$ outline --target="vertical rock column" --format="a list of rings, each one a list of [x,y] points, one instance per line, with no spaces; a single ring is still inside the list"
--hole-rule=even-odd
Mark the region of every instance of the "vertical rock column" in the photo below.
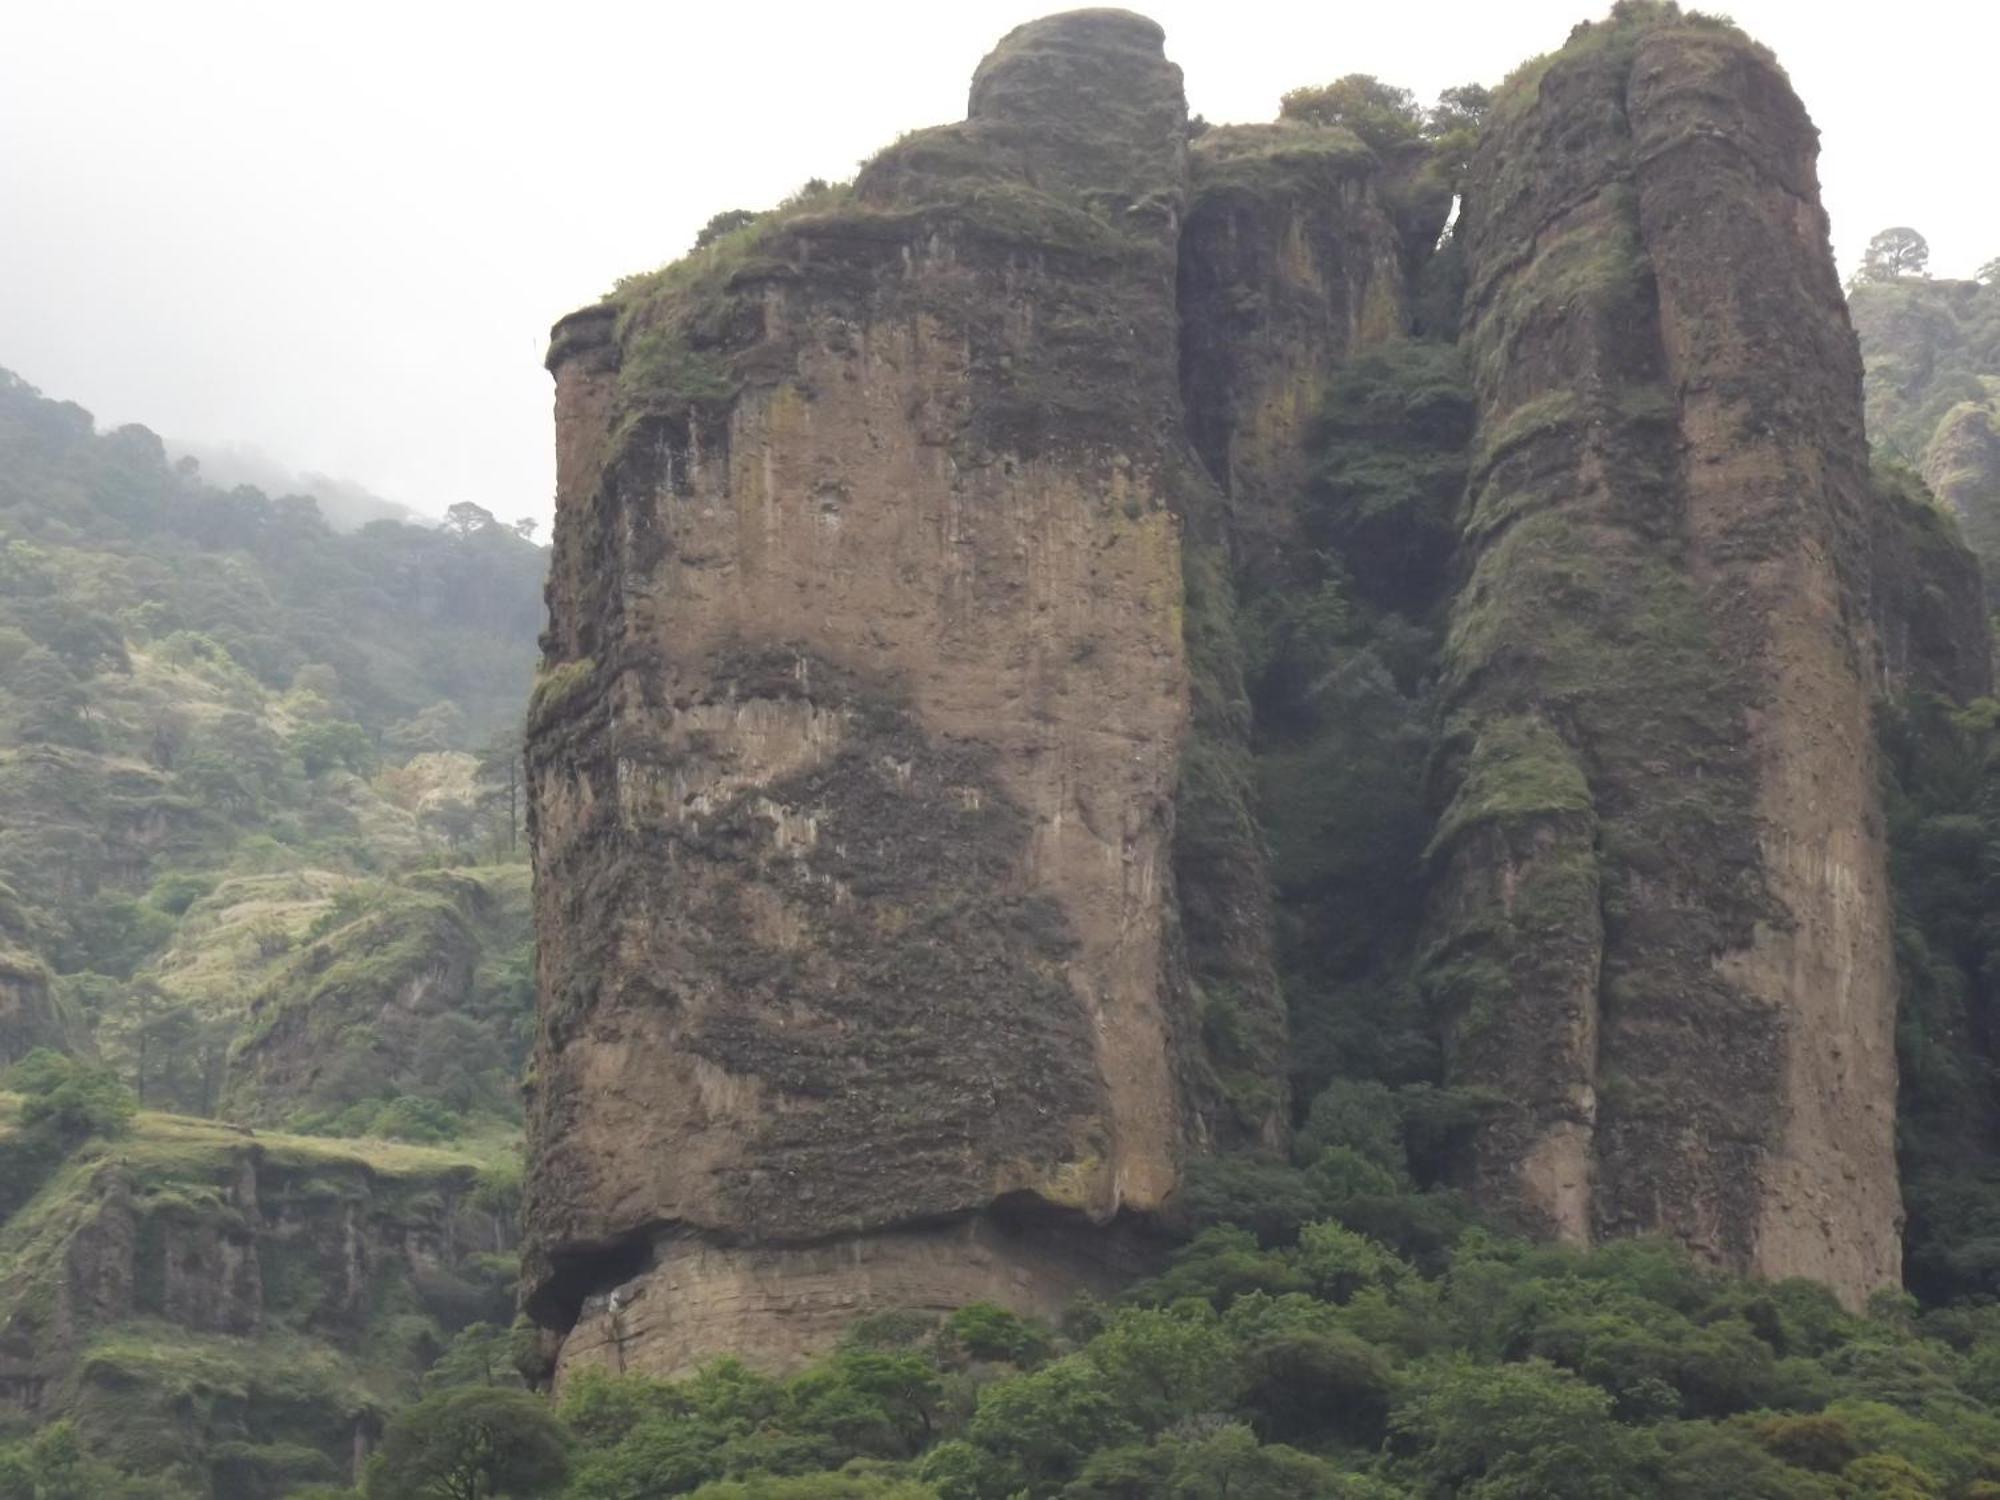
[[[1859,355],[1833,263],[1816,178],[1817,133],[1770,56],[1724,32],[1647,38],[1635,54],[1629,94],[1642,230],[1659,289],[1662,340],[1680,406],[1681,466],[1697,578],[1726,648],[1753,686],[1758,709],[1746,721],[1756,772],[1757,845],[1775,912],[1717,967],[1779,1016],[1777,1079],[1781,1102],[1775,1147],[1763,1161],[1753,1265],[1766,1275],[1811,1275],[1856,1298],[1899,1279],[1901,1211],[1893,1151],[1895,1104],[1893,929],[1872,725],[1867,555],[1870,492]],[[1626,1215],[1645,1212],[1644,1198],[1620,1206]]]
[[[869,165],[853,188],[803,200],[557,327],[559,498],[547,654],[528,735],[543,1002],[530,1123],[528,1306],[557,1348],[557,1373],[586,1362],[666,1372],[723,1349],[772,1364],[811,1351],[871,1306],[949,1307],[979,1297],[1047,1311],[1115,1253],[1101,1225],[1170,1194],[1192,1129],[1190,1025],[1170,954],[1172,800],[1189,695],[1181,632],[1180,512],[1199,477],[1182,451],[1173,264],[1184,179],[1185,103],[1156,26],[1123,12],[1087,11],[1019,28],[979,68],[966,123],[908,136]]]
[[[1870,729],[1866,477],[1858,359],[1831,262],[1813,171],[1815,135],[1774,62],[1729,27],[1631,20],[1586,28],[1549,65],[1501,92],[1476,160],[1462,221],[1471,272],[1466,331],[1481,413],[1464,529],[1471,574],[1453,613],[1444,765],[1451,799],[1439,831],[1431,984],[1448,1020],[1455,1077],[1495,1089],[1496,1108],[1475,1149],[1474,1183],[1486,1200],[1571,1240],[1664,1231],[1730,1267],[1826,1280],[1851,1302],[1897,1276],[1890,912]]]

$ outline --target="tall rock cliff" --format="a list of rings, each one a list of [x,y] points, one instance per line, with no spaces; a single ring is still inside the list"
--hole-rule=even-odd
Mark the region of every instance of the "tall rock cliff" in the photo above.
[[[1567,1239],[1666,1231],[1729,1265],[1826,1280],[1851,1298],[1895,1278],[1899,1262],[1890,916],[1870,717],[1875,652],[1868,618],[1870,489],[1857,353],[1830,258],[1814,173],[1815,133],[1771,58],[1727,27],[1678,21],[1584,27],[1563,52],[1503,90],[1475,161],[1462,224],[1470,267],[1466,335],[1480,411],[1464,525],[1469,576],[1453,612],[1444,761],[1455,790],[1439,829],[1433,981],[1447,1012],[1454,1074],[1493,1085],[1511,1101],[1482,1132],[1473,1177],[1483,1196]]]
[[[1874,694],[1918,673],[1983,682],[1984,649],[1946,663],[1965,588],[1923,586],[1927,559],[1966,581],[1954,543],[1869,476],[1857,358],[1817,207],[1813,129],[1770,58],[1730,28],[1630,4],[1509,84],[1488,118],[1444,253],[1450,172],[1420,141],[1370,147],[1337,125],[1191,128],[1157,26],[1121,11],[1083,11],[1018,28],[978,69],[965,122],[905,136],[839,189],[818,184],[556,326],[559,500],[545,660],[528,723],[541,1002],[531,1104],[525,1295],[558,1375],[586,1364],[669,1372],[721,1348],[784,1363],[871,1308],[992,1300],[1038,1310],[1126,1270],[1200,1154],[1280,1146],[1329,1071],[1362,1072],[1361,1009],[1397,1011],[1396,1081],[1450,1083],[1483,1111],[1453,1169],[1493,1212],[1572,1241],[1664,1231],[1722,1265],[1825,1279],[1852,1302],[1897,1274],[1890,917],[1870,715]],[[1459,272],[1468,286],[1458,348],[1448,325]]]
[[[1121,12],[1087,12],[1014,31],[978,69],[966,123],[911,135],[871,163],[851,190],[810,199],[560,327],[556,349],[560,475],[547,673],[530,720],[543,1005],[532,1128],[538,1156],[530,1203],[530,1310],[559,1330],[583,1315],[563,1354],[666,1370],[709,1348],[803,1348],[870,1303],[1053,1302],[1098,1249],[1015,1227],[1045,1211],[1082,1226],[1161,1206],[1202,1123],[1196,1109],[1187,990],[1172,946],[1172,800],[1189,707],[1178,519],[1203,482],[1180,433],[1174,259],[1185,175],[1185,106],[1157,26]]]

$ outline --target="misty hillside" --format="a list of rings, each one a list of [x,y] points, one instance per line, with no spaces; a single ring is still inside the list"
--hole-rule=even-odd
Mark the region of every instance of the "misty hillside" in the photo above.
[[[198,467],[198,478],[209,486],[229,490],[246,485],[272,495],[310,494],[324,518],[336,531],[352,531],[372,521],[383,520],[424,524],[412,508],[377,494],[357,482],[311,471],[295,471],[255,447],[201,443],[167,438],[164,445],[175,464],[190,458]]]

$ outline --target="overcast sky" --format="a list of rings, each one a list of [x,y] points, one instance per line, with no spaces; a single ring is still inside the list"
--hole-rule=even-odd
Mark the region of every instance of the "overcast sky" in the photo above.
[[[257,446],[293,467],[350,477],[428,513],[470,499],[509,519],[550,512],[549,382],[539,366],[549,323],[625,274],[671,260],[718,209],[768,206],[810,176],[839,179],[901,130],[961,117],[968,75],[993,38],[1044,8],[1028,0],[786,4],[587,0],[532,4],[271,0],[0,0],[0,365],[114,423],[140,420],[168,437]],[[1906,0],[1858,25],[1828,0],[1738,0],[1729,13],[1778,52],[1823,132],[1822,178],[1844,272],[1876,228],[1910,222],[1931,238],[1934,273],[1961,276],[2000,252],[2000,219],[1969,144],[1990,135],[1991,71],[2000,51],[2000,6],[1966,0]],[[1606,6],[1579,0],[1431,0],[1419,5],[1164,0],[1143,8],[1164,24],[1195,110],[1213,121],[1269,119],[1284,89],[1364,70],[1432,96],[1444,86],[1497,79]]]

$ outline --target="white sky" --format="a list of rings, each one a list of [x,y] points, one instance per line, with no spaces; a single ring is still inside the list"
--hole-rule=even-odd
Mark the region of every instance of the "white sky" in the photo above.
[[[256,445],[291,466],[347,476],[426,512],[471,499],[506,517],[549,514],[552,471],[548,381],[539,366],[548,324],[625,274],[671,260],[718,209],[767,206],[811,176],[839,179],[902,130],[960,117],[971,68],[1001,32],[1049,7],[1032,0],[863,0],[847,4],[378,0],[0,0],[0,363],[108,424],[138,420],[171,437]],[[1722,8],[1776,50],[1823,131],[1822,177],[1843,271],[1877,228],[1910,222],[1930,237],[1935,275],[1963,275],[2000,252],[2000,229],[1970,144],[1990,135],[1990,75],[2000,51],[2000,6],[1973,0],[1909,0],[1874,15],[1828,0],[1739,0]],[[1608,0],[1428,0],[1421,5],[1159,0],[1141,7],[1165,25],[1195,111],[1215,122],[1270,119],[1284,89],[1365,70],[1431,97],[1444,86],[1497,80],[1524,58],[1560,44],[1573,21],[1608,10]]]

